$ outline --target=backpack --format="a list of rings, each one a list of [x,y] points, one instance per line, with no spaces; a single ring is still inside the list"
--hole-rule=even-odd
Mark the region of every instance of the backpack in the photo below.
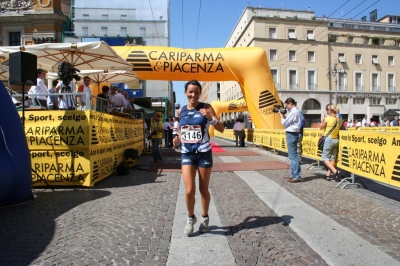
[[[139,157],[138,155],[138,151],[137,149],[129,148],[124,151],[124,155],[125,159],[135,159]]]

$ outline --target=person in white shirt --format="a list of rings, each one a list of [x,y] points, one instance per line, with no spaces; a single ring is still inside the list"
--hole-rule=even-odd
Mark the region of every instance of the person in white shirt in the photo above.
[[[288,182],[292,183],[301,182],[301,171],[300,162],[298,154],[297,147],[299,139],[299,135],[301,124],[301,115],[300,111],[296,107],[297,103],[293,98],[289,97],[284,101],[287,110],[288,110],[287,114],[285,113],[279,112],[281,119],[281,124],[285,127],[286,135],[286,140],[290,162],[290,167],[291,171],[290,176],[285,178]]]
[[[170,145],[170,138],[171,140],[170,131],[171,125],[169,121],[168,122],[168,118],[166,118],[164,124],[163,123],[164,129],[164,134],[165,148],[168,148]]]
[[[355,126],[354,125],[353,120],[349,120],[348,124],[347,124],[346,128],[350,128]]]
[[[242,146],[242,143],[244,143],[244,133],[245,125],[242,119],[238,118],[236,123],[234,124],[233,128],[235,135],[236,143],[236,147],[241,146]],[[240,142],[239,143],[241,145],[238,145],[238,140],[238,138]]]
[[[29,91],[28,94],[48,94],[49,92],[47,87],[44,82],[45,77],[46,75],[46,71],[40,68],[38,68],[37,71],[37,84],[36,86],[32,86]],[[47,108],[47,96],[37,96],[36,95],[35,100],[36,105],[38,105],[44,108]]]
[[[361,126],[364,127],[368,127],[367,115],[365,115],[361,123]]]
[[[362,126],[360,121],[356,119],[355,122],[355,127],[358,128]]]
[[[390,123],[388,119],[386,118],[388,117],[384,117],[384,118],[382,122],[382,126],[389,126]]]
[[[77,96],[77,103],[79,103],[81,111],[82,110],[88,110],[89,108],[87,104],[87,101],[86,96],[88,92],[91,93],[90,85],[91,81],[90,77],[86,76],[83,78],[84,84],[80,86],[79,85],[78,92],[79,92],[83,94],[82,96]]]
[[[129,99],[129,94],[126,90],[125,92],[124,90],[123,95],[125,99],[125,104],[124,108],[130,109],[131,107]]]
[[[179,136],[180,126],[180,124],[177,117],[173,117],[173,122],[172,135],[172,139],[173,139],[177,136]]]
[[[111,90],[111,95],[109,101],[110,99],[111,105],[112,111],[113,111],[118,108],[118,109],[122,107],[122,108],[125,107],[126,103],[124,96],[120,93],[117,93],[117,87],[115,86],[113,86]]]

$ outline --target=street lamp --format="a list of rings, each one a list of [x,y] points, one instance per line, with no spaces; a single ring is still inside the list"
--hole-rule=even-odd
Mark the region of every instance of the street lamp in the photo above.
[[[347,73],[346,69],[343,68],[336,63],[335,63],[332,69],[330,68],[328,68],[328,71],[327,76],[329,79],[333,76],[335,80],[335,105],[339,104],[338,103],[338,95],[337,97],[338,91],[338,87],[337,85],[339,73],[347,74]]]

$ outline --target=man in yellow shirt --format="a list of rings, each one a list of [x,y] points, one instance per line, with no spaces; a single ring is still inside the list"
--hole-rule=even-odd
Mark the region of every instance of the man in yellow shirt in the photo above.
[[[155,113],[151,124],[151,128],[152,146],[153,163],[162,162],[163,162],[163,159],[160,152],[159,147],[162,142],[164,126],[161,120],[160,114],[156,113]]]

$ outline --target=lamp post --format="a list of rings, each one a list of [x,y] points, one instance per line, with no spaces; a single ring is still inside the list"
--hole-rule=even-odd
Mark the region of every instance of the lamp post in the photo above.
[[[346,74],[347,73],[345,69],[340,66],[339,66],[336,62],[331,70],[331,68],[328,69],[327,77],[330,79],[332,75],[333,76],[335,80],[335,105],[339,104],[338,103],[338,87],[337,85],[339,72],[340,73]]]

